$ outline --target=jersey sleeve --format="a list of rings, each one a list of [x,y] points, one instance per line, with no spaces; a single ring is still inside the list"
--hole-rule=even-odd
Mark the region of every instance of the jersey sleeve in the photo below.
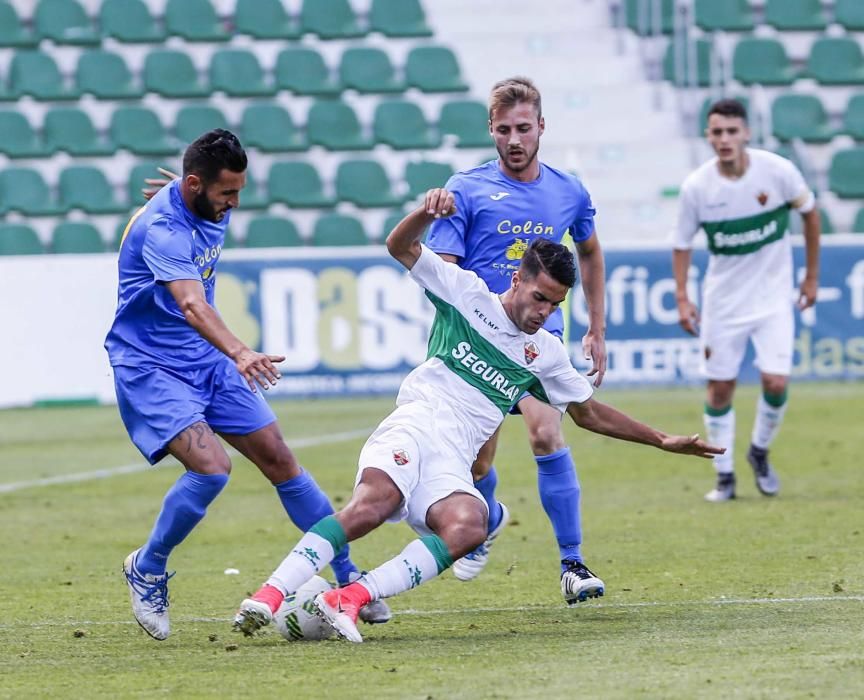
[[[694,188],[686,180],[681,189],[679,200],[677,224],[673,236],[673,248],[681,250],[688,250],[692,248],[693,239],[701,227],[697,203]]]
[[[577,243],[587,240],[595,232],[595,225],[594,218],[596,214],[596,210],[593,205],[590,195],[582,183],[577,181],[578,193],[580,200],[580,205],[575,219],[570,228],[572,240]]]
[[[572,365],[563,344],[556,340],[548,345],[552,353],[552,358],[547,369],[543,371],[539,378],[545,397],[537,394],[537,398],[547,402],[563,414],[570,403],[582,403],[592,397],[593,391],[590,383]]]
[[[470,226],[471,217],[467,205],[467,200],[461,190],[461,181],[454,176],[450,178],[444,188],[452,192],[455,200],[456,212],[449,217],[437,219],[432,223],[426,239],[426,245],[434,252],[440,254],[450,254],[464,259],[466,250],[466,236]]]
[[[194,262],[191,236],[172,227],[170,220],[163,218],[150,223],[148,227],[142,249],[142,255],[144,260],[157,282],[168,282],[178,280],[201,280],[201,274]]]
[[[815,207],[815,196],[805,181],[799,169],[790,161],[786,159],[780,159],[780,186],[784,200],[801,213],[807,213]]]
[[[408,274],[422,287],[435,296],[455,307],[459,307],[459,301],[465,297],[467,292],[474,292],[480,287],[486,288],[484,284],[475,273],[461,268],[456,264],[446,262],[437,254],[425,245],[421,245],[421,254]]]

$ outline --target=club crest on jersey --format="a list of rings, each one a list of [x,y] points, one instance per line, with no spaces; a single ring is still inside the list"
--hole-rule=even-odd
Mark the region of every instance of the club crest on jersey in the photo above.
[[[765,206],[769,198],[767,193],[763,191],[762,191],[756,197],[761,206]]]
[[[530,365],[539,355],[539,350],[537,346],[533,341],[530,341],[524,345],[524,354],[526,363]]]
[[[404,450],[400,449],[393,451],[393,457],[395,464],[399,466],[403,466],[409,463],[410,459],[408,453]]]

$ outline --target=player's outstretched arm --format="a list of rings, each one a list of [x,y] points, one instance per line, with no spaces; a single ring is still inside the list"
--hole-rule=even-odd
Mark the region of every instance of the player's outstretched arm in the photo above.
[[[158,191],[175,179],[179,179],[179,175],[165,168],[159,167],[156,169],[164,178],[145,178],[144,183],[149,187],[142,188],[141,192],[146,200],[150,200]]]
[[[619,439],[653,446],[671,452],[708,458],[724,453],[726,449],[709,445],[700,439],[698,434],[690,436],[669,435],[640,422],[610,406],[591,398],[582,403],[569,403],[567,411],[575,423],[581,427],[596,433]]]
[[[437,188],[427,191],[423,204],[400,221],[387,237],[386,242],[389,253],[408,269],[412,269],[421,254],[420,240],[426,227],[432,220],[450,216],[456,211],[455,204],[455,199],[452,193],[442,188]]]

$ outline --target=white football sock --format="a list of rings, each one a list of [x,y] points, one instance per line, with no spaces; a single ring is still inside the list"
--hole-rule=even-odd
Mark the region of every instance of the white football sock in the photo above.
[[[333,546],[328,540],[311,531],[306,533],[265,583],[280,590],[283,594],[287,595],[294,592],[302,585],[328,565],[334,556]]]
[[[764,396],[760,394],[757,404],[757,408],[751,440],[753,445],[762,449],[767,449],[779,431],[785,414],[788,401],[784,402],[782,406],[778,407],[774,407],[765,401]]]
[[[365,586],[372,596],[373,600],[393,596],[417,586],[436,577],[439,572],[438,561],[425,543],[418,539],[409,543],[401,553],[394,558],[369,572],[360,579],[360,583]]]
[[[726,454],[713,456],[713,464],[717,474],[728,474],[734,472],[734,462],[733,457],[735,437],[735,411],[731,409],[722,416],[711,416],[707,412],[703,413],[703,419],[706,430],[707,441],[711,444],[726,448]]]

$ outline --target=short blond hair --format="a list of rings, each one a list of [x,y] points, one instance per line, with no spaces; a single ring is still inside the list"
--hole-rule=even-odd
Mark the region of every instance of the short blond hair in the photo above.
[[[492,88],[489,100],[489,119],[492,120],[494,113],[500,109],[509,109],[520,103],[530,103],[537,109],[538,119],[542,116],[541,99],[540,93],[531,79],[523,76],[516,76],[498,82]]]

